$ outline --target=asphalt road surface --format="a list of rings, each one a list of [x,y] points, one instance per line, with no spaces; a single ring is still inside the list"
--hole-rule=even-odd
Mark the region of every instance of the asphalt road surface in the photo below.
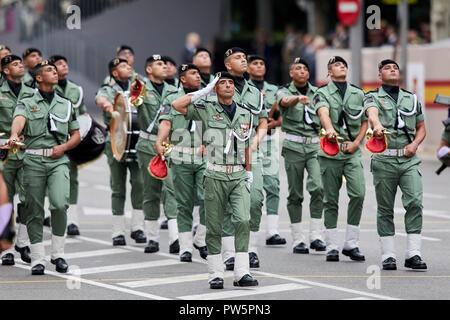
[[[54,266],[48,263],[45,276],[31,276],[29,265],[22,263],[17,253],[15,266],[0,266],[0,299],[25,300],[41,299],[86,300],[142,300],[146,299],[189,300],[292,300],[331,299],[335,300],[450,299],[450,168],[438,176],[434,172],[440,165],[431,155],[421,165],[424,189],[424,213],[422,255],[429,267],[427,272],[414,272],[403,268],[406,237],[403,221],[404,210],[401,203],[401,191],[398,192],[395,208],[397,271],[380,271],[381,259],[379,242],[376,230],[376,203],[371,174],[368,169],[370,160],[365,154],[364,161],[366,184],[366,195],[361,225],[360,249],[366,256],[366,262],[354,262],[340,254],[340,262],[326,262],[324,254],[292,254],[289,221],[286,207],[287,183],[284,167],[281,161],[280,233],[289,241],[285,247],[265,247],[265,235],[266,215],[262,218],[259,250],[260,268],[251,270],[261,285],[251,288],[235,288],[231,271],[226,273],[224,290],[210,290],[207,281],[207,266],[195,249],[192,263],[181,263],[177,255],[169,254],[167,230],[161,230],[160,252],[151,254],[144,253],[145,244],[135,244],[127,232],[126,247],[113,247],[111,240],[111,226],[109,172],[105,156],[81,169],[79,173],[80,184],[79,203],[80,226],[81,236],[67,238],[65,250],[70,269],[68,274],[55,273]],[[347,200],[345,184],[341,190],[339,225],[341,246],[344,242]],[[309,197],[306,192],[303,216],[307,228],[309,223]],[[46,253],[50,255],[50,229],[45,227]],[[131,206],[127,197],[126,211],[129,225]]]

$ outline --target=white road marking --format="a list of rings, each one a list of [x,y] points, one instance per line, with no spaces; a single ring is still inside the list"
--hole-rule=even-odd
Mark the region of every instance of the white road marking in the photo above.
[[[94,257],[108,255],[118,254],[125,253],[129,253],[129,251],[127,250],[116,248],[111,249],[95,250],[89,251],[85,251],[70,253],[65,253],[64,256],[65,259],[74,259],[90,257]]]
[[[119,285],[131,288],[147,287],[152,286],[171,284],[190,282],[195,281],[208,280],[208,273],[203,274],[187,275],[174,277],[162,278],[137,281],[135,281],[116,283]]]
[[[306,280],[285,276],[264,272],[256,271],[252,271],[252,274],[259,275],[267,276],[269,277],[281,279],[293,282],[301,283],[307,285],[319,287],[350,293],[362,296],[370,297],[378,299],[389,300],[400,300],[400,299],[382,295],[379,295],[362,291],[350,289],[342,287],[321,283],[313,281]]]
[[[297,290],[311,288],[308,286],[300,285],[292,283],[287,284],[275,285],[259,287],[254,287],[242,289],[238,289],[213,293],[183,296],[176,298],[183,300],[214,300],[240,297],[279,292]]]
[[[70,238],[66,238],[65,240],[65,244],[81,243],[83,241],[81,241],[77,239]],[[51,246],[51,240],[44,240],[43,242],[44,246]]]
[[[45,270],[45,274],[50,275],[61,278],[76,282],[76,281],[87,284],[107,289],[125,293],[149,299],[158,300],[172,300],[172,299],[164,297],[146,293],[132,290],[104,283],[97,282],[90,280],[84,279],[78,276],[64,275],[63,274],[47,270]],[[13,266],[31,271],[31,267],[17,263]]]
[[[111,209],[105,208],[100,208],[84,206],[81,208],[84,215],[91,216],[99,215],[106,216],[112,216],[112,212]],[[128,210],[124,212],[126,217],[131,217],[131,211]]]
[[[152,261],[137,263],[123,264],[117,265],[103,266],[99,267],[87,268],[77,270],[81,275],[110,272],[130,270],[156,267],[160,267],[172,265],[182,264],[182,262],[171,259],[166,259],[162,260]],[[70,268],[69,271],[70,273]]]
[[[441,239],[431,237],[427,237],[422,235],[421,239],[424,240],[432,241],[437,242],[441,241]],[[405,233],[399,232],[397,230],[395,234],[400,236],[407,237],[407,234]]]

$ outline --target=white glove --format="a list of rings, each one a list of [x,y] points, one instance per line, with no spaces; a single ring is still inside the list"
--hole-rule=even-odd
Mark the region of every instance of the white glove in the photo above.
[[[250,190],[251,185],[253,181],[253,175],[252,171],[246,171],[248,177],[247,184],[247,185]]]
[[[191,95],[191,102],[193,102],[204,96],[208,95],[213,89],[215,85],[219,79],[219,77],[216,77],[204,88],[188,94]]]

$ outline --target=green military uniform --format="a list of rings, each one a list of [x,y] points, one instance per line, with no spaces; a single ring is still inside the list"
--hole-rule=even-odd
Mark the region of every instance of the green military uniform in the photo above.
[[[23,204],[25,195],[23,192],[23,161],[24,153],[23,149],[20,149],[16,154],[9,153],[7,161],[4,166],[3,175],[8,191],[8,201],[13,204],[14,200],[14,195],[17,193],[21,202],[17,204],[18,222],[18,229],[17,236],[15,240],[16,244],[19,248],[23,248],[29,246],[29,240],[26,229],[26,222],[23,216]],[[24,96],[34,94],[35,91],[22,83],[21,89],[17,97],[10,87],[6,78],[2,77],[0,80],[0,90],[1,94],[0,99],[0,132],[6,134],[0,138],[0,144],[4,145],[9,138],[14,111],[18,101]],[[2,251],[2,256],[13,252],[12,248],[3,252]]]
[[[180,83],[179,79],[175,77],[175,78],[168,80],[170,79],[165,80],[166,83],[178,89],[178,88],[180,84]]]
[[[36,81],[35,83],[33,77],[29,71],[26,71],[24,77],[22,79],[22,83],[26,84],[27,86],[31,87],[34,82],[35,85],[32,87],[36,87]]]
[[[398,186],[402,192],[402,202],[405,209],[405,228],[408,235],[406,256],[407,260],[415,255],[420,255],[420,236],[422,229],[422,191],[422,175],[418,167],[421,161],[417,155],[410,157],[404,156],[404,148],[415,139],[416,125],[424,120],[421,106],[415,95],[400,88],[396,102],[381,86],[378,90],[368,92],[364,100],[364,110],[373,107],[377,108],[381,125],[391,133],[387,138],[387,150],[380,154],[373,154],[371,162],[371,168],[377,203],[377,230],[381,240],[383,261],[390,257],[395,258],[394,245],[395,226],[394,221],[394,203]]]
[[[221,253],[221,236],[223,229],[224,216],[231,215],[229,218],[234,228],[236,258],[235,269],[235,279],[240,280],[248,271],[248,256],[250,208],[250,192],[247,182],[248,177],[244,168],[245,150],[248,146],[251,129],[252,118],[252,114],[238,102],[232,122],[226,112],[218,102],[213,100],[200,100],[188,106],[186,120],[201,120],[204,131],[203,141],[206,146],[207,162],[204,183],[204,199],[206,215],[206,243],[208,250],[208,267],[210,272],[209,280],[219,277],[223,279],[223,269]],[[235,148],[235,144],[237,152],[232,152]],[[235,138],[236,143],[231,143]],[[231,209],[227,210],[228,205]]]
[[[203,178],[206,165],[201,150],[201,121],[190,121],[185,119],[184,115],[178,112],[171,107],[169,112],[161,115],[159,120],[167,120],[171,122],[170,142],[175,145],[170,155],[170,165],[173,178],[173,184],[178,213],[177,220],[180,244],[180,256],[185,252],[192,252],[192,244],[199,248],[206,246],[205,239],[206,234],[204,201],[203,192]],[[197,229],[194,240],[192,238],[193,210],[197,201],[199,208],[200,223]],[[181,87],[177,94],[172,95],[170,99],[172,101],[186,94]]]
[[[311,218],[310,223],[310,242],[322,239],[321,234],[323,203],[323,191],[318,154],[320,148],[318,142],[318,135],[319,121],[313,109],[310,105],[304,105],[300,102],[292,107],[286,107],[280,104],[283,97],[303,95],[292,81],[288,87],[280,90],[277,94],[277,101],[279,105],[283,119],[281,130],[287,133],[283,142],[282,155],[285,160],[285,168],[288,181],[289,195],[287,201],[287,207],[291,224],[291,231],[293,239],[293,248],[300,244],[306,242],[306,238],[301,224],[302,220],[302,203],[304,199],[303,190],[304,172],[307,171],[308,175],[306,182],[306,189],[310,195],[309,209]],[[305,96],[309,97],[311,104],[317,88],[308,82]]]
[[[351,250],[358,247],[359,235],[359,225],[361,217],[365,192],[365,182],[361,156],[361,152],[359,148],[352,154],[346,154],[341,151],[334,157],[326,155],[321,149],[319,153],[319,160],[324,192],[324,221],[326,229],[327,243],[327,251],[338,250],[337,237],[337,228],[339,193],[343,181],[342,176],[346,178],[347,193],[350,198],[347,213],[347,227],[346,240],[344,244],[344,250]],[[363,103],[364,93],[362,89],[348,83],[343,99],[335,82],[331,81],[327,84],[317,89],[313,102],[316,112],[322,107],[328,108],[330,117],[334,130],[346,141],[352,141],[357,137],[363,121],[368,120],[363,111]]]
[[[259,147],[258,146],[258,150],[252,152],[252,165],[253,181],[251,185],[250,196],[250,237],[249,252],[257,253],[258,239],[258,235],[262,212],[262,208],[264,199],[263,190],[262,160]],[[243,104],[253,113],[253,129],[257,129],[259,118],[267,118],[267,112],[264,106],[264,101],[262,93],[257,88],[250,84],[245,79],[245,83],[240,93],[235,85],[235,93],[233,97],[233,101]],[[225,261],[234,255],[232,250],[233,248],[233,240],[232,236],[234,233],[233,228],[233,224],[228,220],[226,215],[224,223],[223,256]],[[217,100],[217,97],[212,98]]]
[[[163,89],[161,95],[149,80],[146,84],[146,96],[141,106],[137,107],[140,131],[140,135],[136,147],[138,160],[141,174],[144,184],[143,207],[145,218],[145,227],[147,235],[150,241],[158,242],[159,236],[159,225],[157,221],[160,216],[160,205],[162,193],[164,195],[163,204],[164,208],[164,212],[168,220],[169,228],[169,244],[174,244],[178,238],[177,221],[177,206],[173,186],[172,174],[170,168],[167,178],[162,181],[151,176],[148,171],[148,166],[150,162],[157,154],[154,148],[157,136],[159,125],[159,115],[168,113],[170,109],[170,101],[174,101],[170,97],[178,92],[176,88],[164,82]]]
[[[113,223],[113,229],[112,238],[125,234],[125,221],[124,210],[126,195],[126,186],[127,168],[130,173],[132,213],[132,220],[131,231],[143,230],[143,215],[142,211],[143,191],[143,179],[139,169],[137,160],[125,161],[117,161],[114,157],[111,146],[111,139],[108,133],[104,151],[107,157],[108,164],[110,168],[110,185],[112,192],[111,199],[112,203]],[[103,96],[107,98],[112,103],[114,103],[114,96],[118,93],[128,97],[129,91],[125,91],[115,82],[110,85],[103,85],[98,92],[96,97]],[[103,111],[103,119],[108,129],[110,128],[111,114]]]
[[[50,104],[42,96],[39,91],[33,94],[25,95],[19,101],[14,113],[14,117],[21,116],[26,117],[26,123],[23,130],[25,141],[26,149],[23,161],[23,187],[26,195],[25,202],[25,219],[31,243],[32,266],[39,264],[44,265],[45,253],[43,242],[44,199],[48,187],[52,225],[52,248],[51,259],[63,258],[64,250],[64,237],[66,225],[66,212],[69,200],[69,171],[68,166],[69,160],[66,155],[56,159],[49,158],[49,154],[52,147],[66,142],[71,131],[78,130],[79,126],[73,111],[71,102],[55,93],[54,97]]]
[[[75,114],[78,118],[78,116],[87,112],[87,109],[85,105],[84,100],[83,89],[75,83],[69,80],[68,79],[65,88],[64,88],[57,84],[54,88],[58,93],[71,101],[74,109]],[[76,205],[78,201],[78,172],[77,165],[72,162],[69,163],[70,181],[70,193],[68,215],[68,225],[72,223],[78,226],[78,219]]]
[[[278,145],[273,136],[272,137],[272,132],[268,132],[264,139],[260,144],[260,148],[262,161],[263,183],[263,187],[266,194],[266,201],[267,215],[278,215],[279,197],[279,158]],[[278,86],[269,83],[264,80],[263,89],[266,95],[264,99],[264,107],[269,114],[272,106],[276,101],[276,94],[278,90]],[[249,84],[257,87],[255,83],[251,80],[248,80]]]

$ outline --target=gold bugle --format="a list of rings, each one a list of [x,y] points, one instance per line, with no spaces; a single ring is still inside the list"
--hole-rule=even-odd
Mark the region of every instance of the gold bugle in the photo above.
[[[321,139],[325,137],[326,137],[326,131],[323,127],[321,130],[320,128],[319,134],[319,138]],[[338,135],[337,135],[333,138],[335,138],[339,141],[344,141],[344,138]]]

